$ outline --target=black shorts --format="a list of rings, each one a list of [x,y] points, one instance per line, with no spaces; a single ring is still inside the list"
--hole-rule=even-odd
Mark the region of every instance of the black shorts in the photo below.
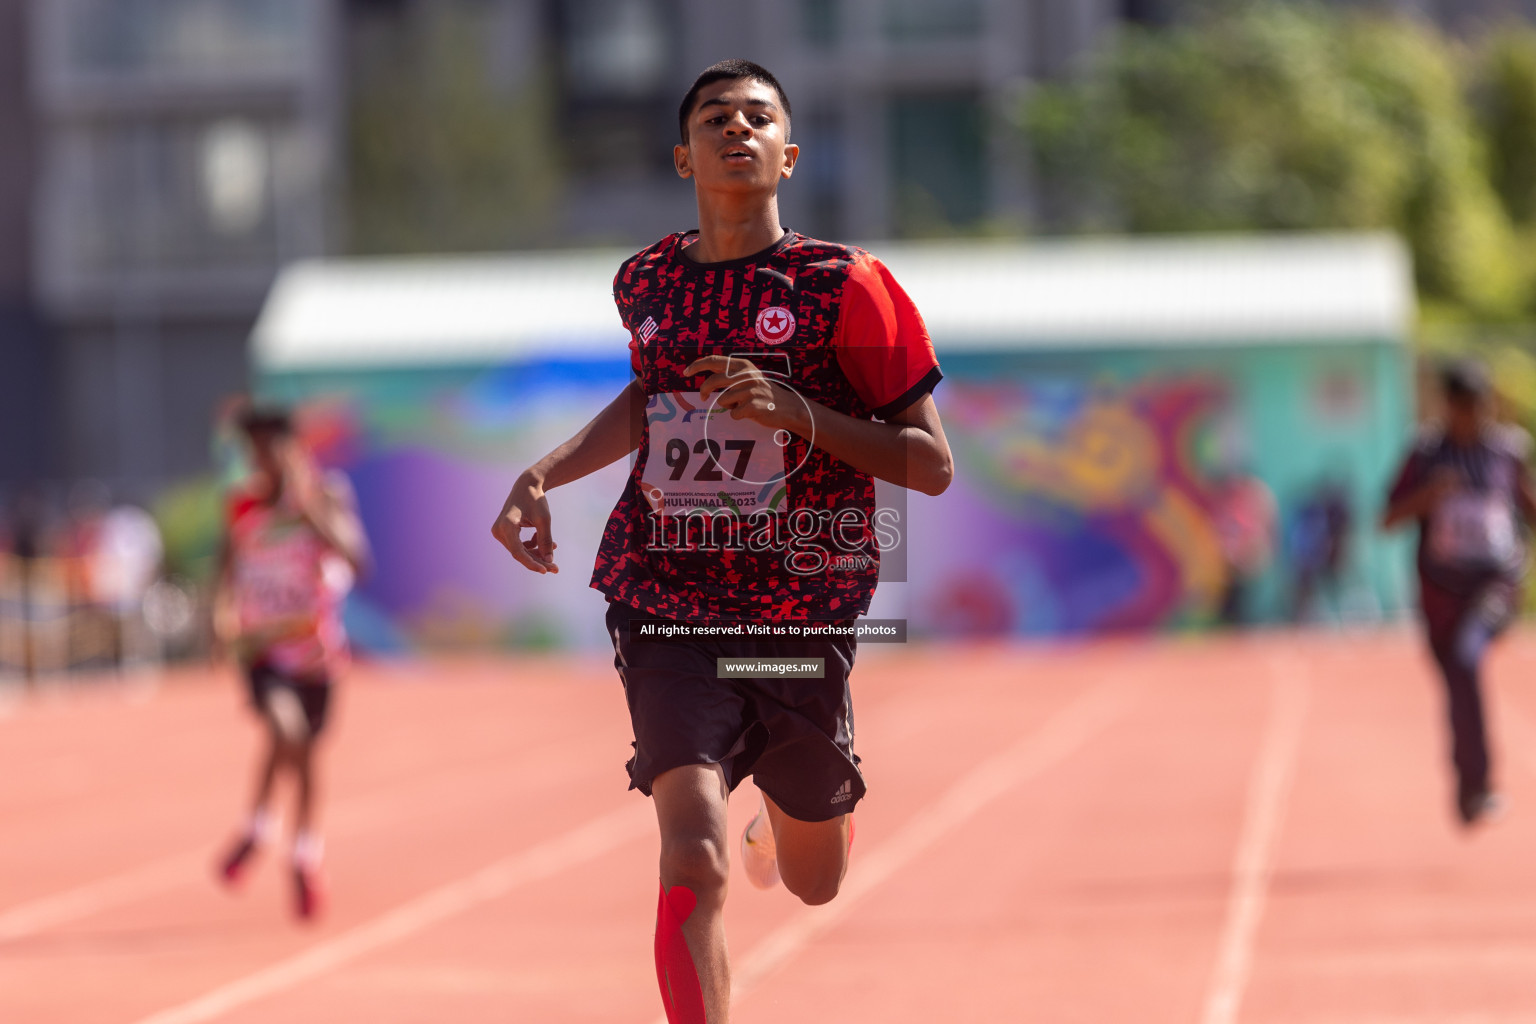
[[[318,738],[327,721],[332,685],[329,680],[297,680],[281,673],[269,665],[258,663],[247,668],[247,679],[252,706],[262,715],[267,715],[267,696],[273,688],[286,688],[296,696],[305,714],[311,740]]]
[[[633,756],[627,765],[632,787],[649,796],[654,778],[671,769],[692,764],[720,764],[731,791],[747,776],[792,818],[810,822],[830,820],[851,811],[866,791],[853,746],[854,724],[848,680],[856,649],[854,639],[685,641],[631,639],[630,621],[655,619],[623,603],[610,602],[605,623],[615,647],[615,663],[625,690],[635,738]],[[823,658],[825,678],[717,678],[717,657]]]

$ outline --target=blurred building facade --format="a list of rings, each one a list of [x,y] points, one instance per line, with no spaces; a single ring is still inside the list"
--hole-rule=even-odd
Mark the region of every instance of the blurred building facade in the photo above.
[[[219,397],[246,385],[249,328],[278,267],[301,258],[337,254],[643,243],[695,221],[692,193],[671,171],[677,99],[700,68],[727,55],[754,58],[778,73],[795,103],[794,139],[805,147],[794,185],[783,193],[784,223],[809,233],[851,238],[1010,234],[1029,223],[1032,192],[1027,162],[1006,122],[1031,81],[1066,76],[1120,24],[1172,21],[1177,0],[113,0],[0,0],[0,433],[0,481],[99,477],[140,491],[208,468],[207,426]],[[437,94],[414,97],[428,128],[458,131],[445,142],[410,125],[398,134],[414,152],[368,179],[357,171],[379,147],[362,129],[399,120],[412,96],[410,51],[365,45],[380,28],[408,38],[436,17],[472,19],[432,72],[449,99],[481,87],[496,94],[504,121],[436,116]],[[1509,14],[1536,16],[1536,0],[1373,0],[1467,32]],[[415,230],[372,230],[376,220],[406,206],[416,196]],[[458,176],[437,174],[453,144],[466,150]],[[461,82],[467,56],[479,63],[480,81]],[[500,141],[502,123],[525,134]],[[480,206],[460,201],[478,188]]]
[[[1343,0],[1357,5],[1381,7],[1429,19],[1451,31],[1461,33],[1475,33],[1510,18],[1536,18],[1536,3],[1531,0]]]
[[[26,75],[27,25],[21,0],[0,0],[0,440],[0,481],[31,480],[50,472],[54,464],[52,443],[59,425],[50,399],[55,383],[49,342],[33,295],[31,201],[34,170],[35,136]]]
[[[33,155],[31,282],[38,310],[50,328],[61,422],[62,472],[132,484],[170,479],[206,466],[208,416],[218,395],[244,386],[245,338],[278,266],[326,251],[341,79],[335,64],[334,5],[306,0],[48,0],[30,4],[28,79]]]
[[[812,234],[863,238],[1005,231],[1025,221],[1029,191],[1025,160],[997,127],[1029,79],[1060,75],[1125,13],[1114,0],[1040,0],[1031,4],[993,0],[748,0],[730,5],[700,0],[576,0],[561,4],[555,24],[563,124],[571,125],[583,173],[567,197],[567,229],[579,236],[613,236],[616,225],[629,240],[647,239],[694,222],[692,193],[678,186],[670,165],[678,99],[698,70],[725,56],[744,56],[773,69],[794,102],[793,132],[803,151],[795,182],[782,196],[785,223]],[[599,125],[627,122],[634,128],[617,136]]]

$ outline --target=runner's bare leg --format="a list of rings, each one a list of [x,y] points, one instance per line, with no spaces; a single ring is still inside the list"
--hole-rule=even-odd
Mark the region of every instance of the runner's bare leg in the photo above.
[[[297,832],[306,832],[311,830],[315,803],[315,744],[312,740],[293,745],[292,759],[297,785],[297,796],[295,828]]]
[[[253,816],[265,810],[269,805],[274,782],[280,758],[281,739],[274,729],[269,730],[267,748],[257,774],[257,783],[253,797],[251,811]]]
[[[835,898],[847,869],[849,853],[849,814],[821,822],[807,822],[790,817],[765,793],[764,798],[773,830],[780,876],[786,888],[808,905],[825,904]]]
[[[680,928],[692,957],[709,1024],[729,1024],[730,978],[723,914],[729,875],[727,816],[728,787],[719,765],[689,765],[665,772],[654,780],[652,789],[661,835],[660,875],[664,891],[685,885],[695,896],[697,903]]]

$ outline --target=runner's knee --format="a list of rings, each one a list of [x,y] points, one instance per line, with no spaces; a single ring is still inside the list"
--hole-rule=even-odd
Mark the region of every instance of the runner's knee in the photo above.
[[[665,837],[662,844],[661,867],[662,880],[669,886],[685,885],[696,893],[702,902],[706,895],[723,891],[728,881],[729,869],[728,857],[723,843],[712,837],[702,836]]]
[[[792,858],[781,856],[779,865],[782,882],[789,891],[807,905],[816,906],[831,902],[838,894],[846,869],[846,859],[840,859],[835,863],[818,860],[811,864],[798,863]]]
[[[797,879],[781,872],[781,876],[787,889],[808,906],[818,906],[831,902],[839,893],[842,879],[840,873],[824,872],[805,878]]]

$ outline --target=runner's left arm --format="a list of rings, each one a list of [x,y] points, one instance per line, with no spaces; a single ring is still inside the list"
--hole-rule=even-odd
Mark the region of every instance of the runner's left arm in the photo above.
[[[1520,459],[1517,463],[1516,474],[1516,498],[1519,509],[1527,524],[1536,527],[1536,489],[1533,485],[1528,463]]]
[[[916,306],[885,265],[866,253],[852,261],[838,298],[836,325],[831,338],[841,370],[875,419],[860,418],[803,397],[741,357],[711,356],[694,361],[684,373],[707,375],[701,387],[702,400],[729,386],[718,403],[738,419],[751,419],[767,427],[793,432],[852,467],[886,481],[933,495],[941,494],[953,480],[953,460],[931,392],[941,376],[929,333]]]

